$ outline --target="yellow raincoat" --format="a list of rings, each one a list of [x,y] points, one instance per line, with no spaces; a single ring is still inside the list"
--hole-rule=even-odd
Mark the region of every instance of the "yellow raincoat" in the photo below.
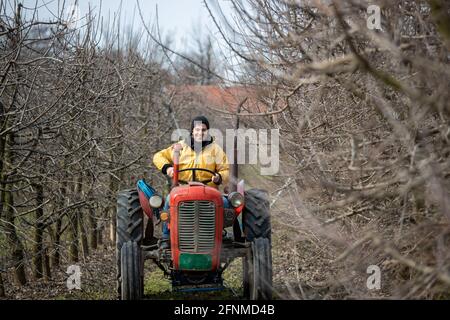
[[[179,170],[190,168],[201,168],[210,170],[220,174],[222,177],[222,184],[225,185],[228,183],[229,175],[229,168],[228,159],[224,151],[218,144],[213,141],[204,147],[200,153],[196,155],[195,151],[183,140],[177,143],[183,147],[180,153]],[[165,172],[169,166],[173,166],[173,158],[174,154],[173,145],[156,153],[153,158],[153,162],[158,170]],[[211,180],[213,174],[203,171],[196,171],[196,181]],[[179,180],[192,181],[193,171],[179,172]],[[206,185],[213,187],[218,188],[218,185],[211,181]]]

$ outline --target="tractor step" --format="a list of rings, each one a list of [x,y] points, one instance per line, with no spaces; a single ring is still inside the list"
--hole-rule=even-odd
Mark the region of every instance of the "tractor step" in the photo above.
[[[177,291],[187,289],[197,291],[203,291],[214,290],[210,288],[223,288],[223,280],[220,273],[218,271],[206,272],[185,272],[178,270],[173,270],[171,274],[172,282],[172,290]]]
[[[226,289],[224,286],[215,284],[208,284],[204,285],[189,285],[173,286],[172,289],[173,292],[179,292],[183,293],[188,292],[206,292],[217,291],[221,291]]]

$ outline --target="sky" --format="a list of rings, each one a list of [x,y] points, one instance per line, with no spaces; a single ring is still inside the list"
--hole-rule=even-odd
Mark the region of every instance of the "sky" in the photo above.
[[[190,35],[199,31],[194,31],[194,26],[206,33],[208,29],[214,31],[215,27],[202,0],[94,0],[21,0],[26,8],[34,8],[37,2],[39,18],[44,19],[52,17],[52,14],[56,13],[63,3],[66,9],[64,11],[67,16],[72,12],[81,17],[85,16],[90,7],[97,14],[103,16],[104,20],[110,17],[114,17],[122,6],[121,23],[123,25],[135,24],[135,26],[141,24],[141,19],[137,9],[137,1],[138,1],[145,20],[150,24],[156,22],[156,12],[158,12],[158,20],[160,28],[164,34],[169,34],[173,37],[175,44],[175,49],[178,49],[185,44]],[[214,1],[218,1],[225,11],[229,11],[229,1],[225,0],[208,0],[208,4]],[[73,5],[78,2],[78,10],[73,11]],[[7,2],[14,3],[14,0],[5,0]]]

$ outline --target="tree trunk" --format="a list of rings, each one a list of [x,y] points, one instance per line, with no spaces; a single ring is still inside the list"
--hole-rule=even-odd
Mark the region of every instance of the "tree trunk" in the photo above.
[[[60,263],[60,251],[61,239],[62,219],[62,215],[60,212],[56,220],[54,236],[53,243],[52,262],[52,266],[55,267],[59,267]],[[66,189],[67,188],[63,187],[60,190],[62,197],[59,202],[60,204],[60,210],[64,210],[63,209],[65,205]]]
[[[51,280],[52,276],[51,275],[50,256],[49,257],[47,246],[44,246],[43,251],[43,262],[44,276],[44,280],[47,281]]]
[[[4,175],[3,172],[3,166],[5,147],[5,141],[4,136],[0,136],[0,177],[3,182]],[[0,228],[4,229],[3,228],[2,218],[3,210],[3,206],[5,198],[5,196],[3,190],[6,184],[0,183]],[[2,274],[3,270],[0,270],[0,298],[4,298],[6,297],[3,279],[3,275]],[[2,130],[4,121],[2,120],[4,119],[3,115],[4,111],[3,105],[0,101],[0,130],[1,128]],[[0,265],[0,269],[4,266]]]
[[[55,235],[53,244],[52,257],[52,266],[55,267],[59,267],[60,263],[60,252],[61,234],[62,222],[61,218],[57,218],[56,225],[54,235]]]
[[[78,217],[78,221],[79,225],[81,242],[82,248],[83,257],[86,258],[89,256],[89,250],[87,234],[84,222],[82,211],[79,211]]]
[[[117,229],[116,222],[116,216],[115,211],[113,207],[112,206],[110,210],[108,210],[110,214],[109,213],[110,227],[110,240],[114,245],[116,241],[116,227]]]
[[[4,146],[4,137],[0,135],[0,177],[3,177],[3,166]],[[0,187],[2,187],[0,190],[0,228],[1,226],[1,221],[3,210],[3,184],[0,183]],[[4,298],[5,296],[5,292],[2,274],[2,270],[0,270],[0,298]],[[4,109],[3,105],[0,100],[0,129],[4,128],[3,127],[4,119]],[[2,267],[1,264],[0,267]]]
[[[4,286],[3,279],[1,271],[0,272],[0,298],[5,298],[6,295],[5,292]]]
[[[3,177],[4,157],[5,147],[5,137],[0,135],[0,177]],[[5,126],[4,107],[0,100],[0,131],[1,129],[2,131]],[[3,211],[3,201],[0,201],[0,223]],[[3,190],[3,184],[0,184],[1,187],[0,192],[0,198],[3,198],[3,194],[2,196]]]
[[[118,181],[113,177],[110,178],[110,188],[112,196],[110,209],[106,213],[109,214],[110,228],[110,239],[113,247],[114,245],[115,247],[116,239],[117,224],[116,217],[116,197],[121,187],[120,182],[121,181],[124,181],[125,171],[120,169],[119,173],[119,177],[120,181]]]
[[[43,198],[43,187],[40,183],[35,185],[36,191],[36,204],[37,208],[35,211],[35,229],[34,233],[33,256],[33,273],[35,278],[38,279],[42,278],[43,274],[43,224],[42,220],[43,214],[43,209],[42,205],[44,201]]]
[[[79,262],[79,245],[80,235],[83,237],[83,233],[85,234],[84,230],[81,230],[81,235],[80,232],[80,213],[79,209],[77,209],[69,215],[70,224],[69,229],[70,233],[69,234],[70,247],[69,252],[69,258],[71,262]],[[83,177],[81,173],[77,179],[77,181],[73,187],[74,193],[74,199],[81,200],[82,198],[82,189]],[[81,239],[83,244],[83,239]]]
[[[103,232],[104,228],[104,223],[101,219],[97,224],[97,242],[98,246],[103,246],[104,244]],[[103,217],[103,214],[100,216]]]
[[[4,173],[7,169],[5,165],[0,180],[4,182],[0,185],[2,190],[4,190],[1,195],[1,200],[4,210],[4,230],[11,249],[11,256],[15,269],[15,276],[16,282],[20,285],[25,285],[27,282],[25,270],[25,265],[23,247],[21,242],[17,234],[15,223],[14,198],[10,190],[12,185],[4,181],[8,180],[8,175]],[[9,133],[4,144],[4,160],[6,164],[11,164],[13,160],[12,154],[9,147],[14,144],[14,136]]]
[[[77,218],[78,213],[76,210],[75,212],[71,212],[69,215],[69,261],[72,262],[78,262],[79,257],[78,256],[79,253],[78,248],[78,216]]]
[[[8,184],[4,187],[6,188],[2,201],[6,207],[5,214],[5,233],[8,235],[7,238],[11,248],[12,258],[13,263],[15,268],[15,276],[16,280],[19,285],[25,285],[27,282],[25,270],[25,264],[23,248],[22,244],[20,240],[17,235],[17,232],[15,224],[15,219],[13,207],[14,203],[13,194],[9,190]]]
[[[117,194],[119,186],[118,187],[118,182],[114,176],[110,176],[110,184],[109,186],[111,207],[109,207],[106,213],[109,223],[109,238],[114,247],[116,240],[116,217],[114,207],[111,206],[115,203],[115,195]]]
[[[110,195],[109,199],[111,207],[106,213],[109,220],[110,232],[110,240],[113,247],[116,245],[116,205],[116,200],[117,194],[121,186],[121,182],[124,181],[124,170],[120,170],[118,174],[119,180],[115,175],[110,175],[110,182],[109,189]],[[111,122],[111,126],[117,130],[117,132],[122,132],[123,126],[121,118],[120,113],[116,112],[112,112],[110,120]],[[124,143],[123,141],[113,148],[110,153],[111,163],[117,163],[118,155],[122,155],[124,147]]]
[[[88,210],[89,210],[88,218],[90,233],[90,238],[89,240],[91,249],[96,250],[97,248],[97,225],[96,221],[95,212],[94,208],[91,205]]]

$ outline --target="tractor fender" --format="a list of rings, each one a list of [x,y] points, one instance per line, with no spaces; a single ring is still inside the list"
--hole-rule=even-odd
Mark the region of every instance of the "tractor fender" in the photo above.
[[[145,182],[146,181],[142,179],[137,181],[137,189],[138,191],[140,204],[144,212],[148,217],[151,221],[152,218],[154,213],[158,219],[159,217],[159,209],[155,208],[151,208],[149,202],[150,197],[156,194],[157,194],[155,190]]]

